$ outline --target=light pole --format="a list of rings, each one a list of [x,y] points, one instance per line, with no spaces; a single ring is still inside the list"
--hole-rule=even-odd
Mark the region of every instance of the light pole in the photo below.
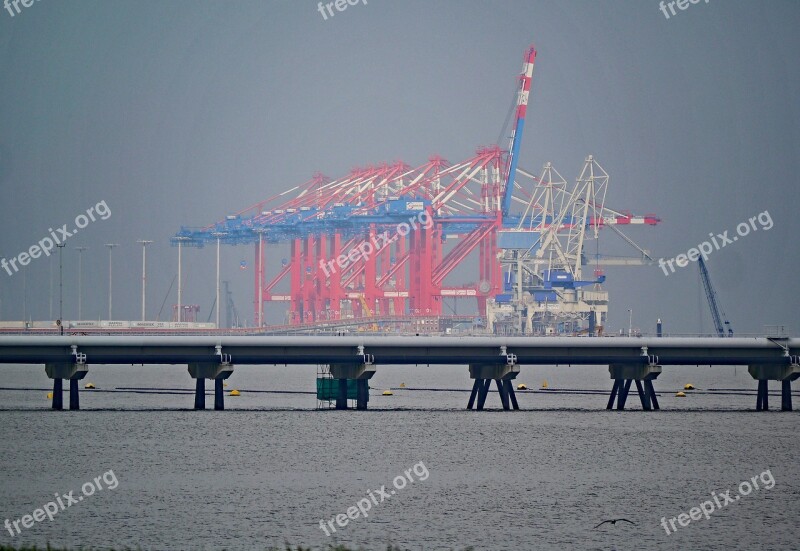
[[[49,257],[49,285],[50,283],[49,290],[49,320],[52,320],[53,316],[53,268],[52,257]]]
[[[629,315],[629,329],[628,336],[630,337],[632,333],[632,309],[628,309]]]
[[[66,243],[56,245],[59,249],[59,321],[60,331],[63,336],[63,260],[63,249],[66,245]]]
[[[178,243],[178,288],[177,313],[178,319],[175,321],[182,321],[182,243],[190,239],[189,237],[183,236],[179,236],[174,238]]]
[[[264,264],[263,255],[263,234],[265,230],[263,227],[257,230],[259,237],[259,252],[258,265],[256,269],[259,275],[258,300],[258,326],[263,328],[263,291],[264,287],[263,268]]]
[[[211,234],[217,239],[216,264],[216,328],[219,329],[220,319],[220,257],[221,237],[228,235],[224,232],[215,232]]]
[[[80,246],[75,248],[79,253],[78,295],[78,321],[82,320],[82,253],[89,248],[84,246]]]
[[[145,308],[146,286],[146,246],[154,242],[150,240],[138,240],[136,241],[142,245],[142,280],[141,315],[142,321],[145,321]]]
[[[27,322],[28,315],[27,314],[27,269],[22,269],[23,277],[23,321]]]
[[[108,290],[109,288],[108,307],[108,320],[112,320],[112,254],[111,254],[114,247],[119,246],[119,244],[113,243],[109,243],[105,244],[109,249],[109,283]]]

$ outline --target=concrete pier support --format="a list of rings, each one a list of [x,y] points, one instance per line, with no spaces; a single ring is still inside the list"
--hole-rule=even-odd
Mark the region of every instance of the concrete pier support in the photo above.
[[[234,368],[233,364],[226,362],[205,362],[201,363],[192,363],[188,364],[188,370],[191,377],[196,380],[194,410],[205,410],[205,379],[214,379],[214,410],[224,410],[224,403],[223,382],[232,375]]]
[[[215,397],[214,410],[224,410],[224,390],[223,392],[224,382],[223,384],[224,379],[219,378],[214,380],[215,386]]]
[[[337,379],[338,383],[338,390],[336,402],[335,409],[339,410],[343,410],[348,409],[347,401],[348,389],[348,379]]]
[[[57,410],[63,410],[63,397],[62,378],[53,378],[53,388],[52,409]]]
[[[196,410],[205,410],[205,378],[197,378],[196,381],[194,408]]]
[[[369,398],[369,389],[368,382],[374,375],[376,371],[376,366],[372,364],[330,364],[330,372],[334,379],[338,380],[338,389],[335,407],[338,411],[348,409],[348,382],[353,379],[356,384],[356,410],[367,410]]]
[[[366,410],[369,398],[368,383],[368,379],[356,379],[357,391],[357,410]]]
[[[748,370],[752,377],[758,381],[756,407],[756,411],[769,411],[768,381],[781,381],[781,411],[792,411],[791,382],[800,378],[800,360],[796,357],[788,358],[789,363],[784,365],[776,364],[763,364],[749,365]]]
[[[499,364],[469,364],[469,370],[470,376],[474,381],[467,407],[470,411],[474,406],[477,397],[477,410],[483,410],[493,380],[500,396],[503,410],[518,410],[519,407],[511,381],[520,373],[519,365]]]
[[[65,378],[70,381],[69,388],[69,410],[79,410],[79,386],[78,381],[84,378],[88,372],[88,366],[83,362],[60,362],[58,363],[49,363],[45,365],[45,369],[47,376],[53,380],[53,388],[52,409],[57,410],[63,410],[63,391],[62,382]]]
[[[610,376],[614,381],[606,409],[613,409],[616,401],[616,410],[624,410],[630,389],[634,382],[644,411],[656,410],[660,409],[654,388],[653,382],[661,373],[662,369],[660,365],[650,364],[639,365],[633,364],[611,364],[609,368]]]

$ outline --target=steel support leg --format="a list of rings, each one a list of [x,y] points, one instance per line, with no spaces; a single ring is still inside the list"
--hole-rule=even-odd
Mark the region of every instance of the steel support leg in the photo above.
[[[514,410],[519,410],[519,406],[517,401],[511,380],[506,379],[504,382],[506,388],[506,392],[511,402],[511,404]]]
[[[649,389],[645,390],[645,385],[642,384],[642,381],[636,380],[635,382],[640,399],[644,411],[650,411],[651,409]]]
[[[223,383],[223,379],[219,378],[214,379],[215,385],[215,395],[214,410],[224,410],[224,402]]]
[[[758,383],[757,403],[756,408],[757,411],[766,411],[769,409],[768,400],[768,381],[765,379],[760,379]]]
[[[757,394],[756,411],[760,411],[763,409],[762,388],[762,381],[758,379]]]
[[[792,411],[791,381],[787,380],[782,380],[782,411]]]
[[[615,379],[607,406],[608,411],[613,408],[615,400],[617,396],[618,391],[622,385],[622,379]]]
[[[481,386],[479,390],[478,402],[477,406],[477,410],[483,410],[484,406],[488,393],[491,382],[491,379],[482,380]]]
[[[467,409],[472,410],[474,404],[476,396],[478,395],[479,391],[482,387],[483,381],[482,379],[475,379],[468,403]]]
[[[356,381],[357,389],[357,410],[366,410],[368,401],[368,379],[359,379]]]
[[[79,379],[69,379],[70,384],[69,401],[70,401],[69,408],[71,410],[79,410]]]
[[[495,379],[496,386],[500,395],[502,406],[504,410],[510,410],[509,400],[503,380],[499,379]]]
[[[348,379],[338,379],[338,392],[336,402],[335,409],[339,410],[343,410],[347,409]]]
[[[632,382],[633,380],[629,379],[625,380],[624,384],[620,390],[617,402],[617,410],[624,410],[625,405]]]
[[[52,409],[57,410],[63,410],[63,400],[62,379],[56,377],[53,381],[53,388]]]
[[[194,410],[205,410],[205,378],[196,378],[196,385]]]
[[[646,390],[648,393],[652,404],[653,410],[659,410],[660,408],[657,399],[652,380],[647,380],[644,382]]]

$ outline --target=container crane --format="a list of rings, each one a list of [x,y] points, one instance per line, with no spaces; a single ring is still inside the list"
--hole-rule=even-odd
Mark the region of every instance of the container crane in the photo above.
[[[716,293],[713,287],[707,267],[702,256],[698,258],[698,265],[703,285],[711,312],[716,331],[719,337],[725,337],[727,331],[727,336],[732,337],[733,331],[730,323],[725,314],[721,309],[718,304]]]

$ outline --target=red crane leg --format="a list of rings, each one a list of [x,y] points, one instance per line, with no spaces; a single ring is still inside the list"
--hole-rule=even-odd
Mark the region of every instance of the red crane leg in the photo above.
[[[408,291],[406,273],[407,267],[404,266],[396,272],[394,290],[398,292],[404,292]],[[402,257],[407,253],[407,248],[406,238],[399,235],[394,246],[395,250],[394,254],[395,262],[399,262]],[[407,307],[407,299],[403,297],[396,297],[394,300],[394,315],[405,315]]]
[[[302,284],[301,276],[302,266],[302,245],[300,239],[292,239],[290,247],[290,293],[291,297],[290,308],[290,325],[302,323],[302,292],[301,288]]]
[[[313,265],[312,266],[312,275],[315,301],[314,302],[314,311],[315,319],[329,319],[327,305],[329,292],[321,265],[326,260],[327,242],[327,235],[321,234],[315,241]]]

